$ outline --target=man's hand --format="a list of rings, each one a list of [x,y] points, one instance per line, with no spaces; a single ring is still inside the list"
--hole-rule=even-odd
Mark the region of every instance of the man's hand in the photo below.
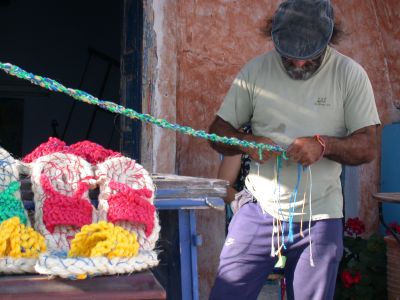
[[[239,139],[257,143],[269,144],[274,145],[275,143],[271,139],[264,137],[256,136],[249,134],[243,133],[236,129],[230,124],[221,118],[217,116],[211,125],[209,131],[210,133],[214,133],[220,136],[234,137]],[[224,155],[230,156],[244,153],[249,155],[253,160],[259,163],[265,163],[274,153],[264,150],[262,154],[262,159],[260,160],[259,152],[257,148],[247,148],[235,146],[228,145],[216,142],[210,142],[210,144],[214,150]]]
[[[244,153],[249,155],[251,159],[261,164],[265,163],[266,162],[273,157],[275,157],[277,153],[265,150],[262,153],[262,158],[260,159],[259,151],[258,148],[248,148],[240,147],[241,151]],[[271,139],[264,137],[256,136],[248,134],[243,139],[250,142],[261,143],[263,144],[276,145]]]
[[[286,154],[292,160],[300,163],[304,166],[308,166],[314,163],[320,159],[322,152],[324,157],[342,164],[351,165],[358,165],[370,162],[375,159],[377,151],[376,146],[377,142],[376,129],[377,125],[372,125],[370,126],[364,127],[354,132],[349,136],[340,138],[327,136],[323,136],[321,137],[325,144],[325,151],[321,143],[314,137],[304,137],[298,138],[288,147]]]
[[[320,159],[322,154],[323,154],[324,148],[320,142],[314,137],[302,137],[294,140],[294,141],[288,148],[286,152],[287,157],[294,161],[299,163],[306,167],[314,163]]]

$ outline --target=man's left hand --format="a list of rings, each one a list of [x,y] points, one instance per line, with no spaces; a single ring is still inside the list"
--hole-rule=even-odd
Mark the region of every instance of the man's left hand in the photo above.
[[[325,148],[319,143],[315,137],[302,137],[294,140],[292,144],[288,148],[286,152],[287,157],[294,161],[299,163],[306,167],[314,163],[320,159],[322,154]]]

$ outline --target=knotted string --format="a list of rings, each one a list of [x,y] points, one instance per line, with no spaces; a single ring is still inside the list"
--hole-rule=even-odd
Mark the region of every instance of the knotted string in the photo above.
[[[293,228],[293,221],[294,215],[295,205],[297,198],[298,191],[301,180],[303,169],[302,165],[299,162],[297,165],[297,181],[293,191],[291,194],[289,206],[289,229],[288,236],[289,242],[293,242],[294,241]]]

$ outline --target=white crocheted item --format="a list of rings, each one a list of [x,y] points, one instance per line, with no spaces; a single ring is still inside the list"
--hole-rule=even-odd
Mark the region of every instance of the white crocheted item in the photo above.
[[[5,190],[11,182],[19,181],[19,165],[18,161],[13,158],[10,153],[1,147],[0,148],[0,192]],[[14,194],[15,198],[20,200],[22,205],[20,189],[18,189]],[[30,227],[30,222],[26,210],[23,210],[27,221],[26,225]]]
[[[0,148],[0,192],[5,190],[11,182],[19,181],[19,171],[18,162],[12,157],[10,153],[1,147]],[[4,257],[0,257],[0,273],[9,274],[36,273],[34,267],[37,260],[36,258],[22,258]],[[16,199],[22,199],[19,188],[14,194]],[[26,211],[24,209],[24,213],[27,221],[26,225],[30,226],[29,218]]]
[[[158,265],[158,261],[156,253],[153,251],[149,251],[141,250],[137,256],[126,258],[114,258],[110,259],[106,257],[97,257],[87,258],[83,257],[77,258],[71,258],[45,254],[41,255],[36,266],[36,271],[42,274],[55,275],[70,279],[83,279],[87,276],[112,275],[136,272],[139,272],[154,267]]]
[[[36,273],[35,267],[37,260],[37,258],[18,258],[6,257],[4,258],[0,258],[0,273],[7,274],[15,274],[32,273]]]
[[[97,165],[95,172],[100,188],[98,211],[100,220],[107,220],[107,216],[109,209],[108,198],[112,195],[118,192],[111,189],[109,185],[111,181],[118,182],[126,185],[135,190],[146,188],[151,191],[151,197],[146,199],[149,203],[153,204],[155,188],[151,177],[147,171],[139,164],[134,160],[127,157],[113,157]],[[153,250],[159,237],[160,227],[157,212],[154,212],[154,227],[150,234],[146,237],[144,225],[140,224],[134,224],[128,221],[117,221],[115,225],[120,226],[131,232],[136,233],[141,250]]]
[[[50,180],[52,187],[57,193],[67,196],[74,196],[80,182],[87,181],[90,185],[95,184],[93,176],[92,166],[88,162],[81,158],[72,154],[58,153],[55,153],[38,158],[32,165],[31,171],[32,189],[34,194],[35,210],[35,229],[45,237],[48,251],[51,252],[62,252],[67,253],[70,247],[70,242],[80,229],[76,226],[64,225],[55,226],[54,231],[50,232],[44,223],[43,218],[43,208],[46,197],[41,180],[42,173]],[[82,200],[90,202],[88,191],[85,191],[82,196]],[[97,213],[93,206],[92,215],[92,222],[97,222]]]

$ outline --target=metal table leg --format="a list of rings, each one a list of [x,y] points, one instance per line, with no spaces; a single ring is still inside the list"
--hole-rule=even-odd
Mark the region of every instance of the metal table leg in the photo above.
[[[198,285],[198,278],[197,255],[197,248],[201,243],[201,237],[197,235],[196,228],[196,218],[194,210],[181,210],[179,212],[179,229],[181,269],[181,277],[182,299],[185,300],[199,300]]]

